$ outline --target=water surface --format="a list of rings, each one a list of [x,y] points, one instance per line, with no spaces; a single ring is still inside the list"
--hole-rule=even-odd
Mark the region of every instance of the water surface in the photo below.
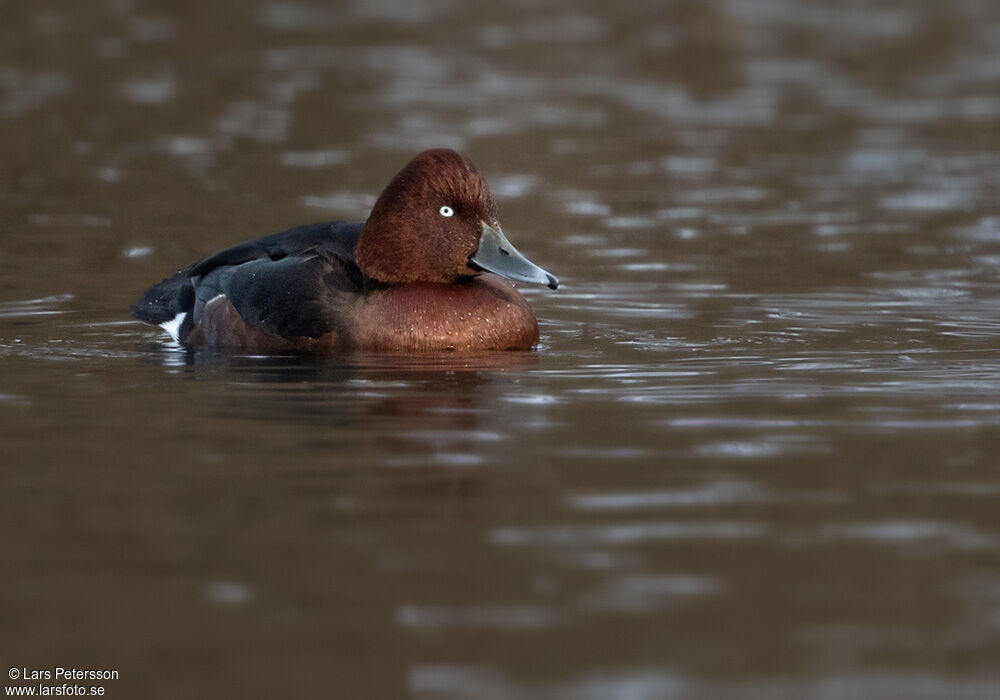
[[[0,27],[0,212],[6,267],[0,282],[1,648],[7,666],[120,668],[108,697],[264,696],[382,698],[994,698],[1000,649],[1000,242],[1000,7],[988,0],[926,3],[751,0],[703,3],[499,2],[484,8],[451,2],[259,3],[13,3]],[[323,218],[363,219],[380,188],[418,149],[459,147],[488,173],[511,241],[562,281],[559,291],[525,288],[543,329],[538,352],[475,356],[295,358],[187,353],[127,314],[142,289],[193,259],[240,240]]]

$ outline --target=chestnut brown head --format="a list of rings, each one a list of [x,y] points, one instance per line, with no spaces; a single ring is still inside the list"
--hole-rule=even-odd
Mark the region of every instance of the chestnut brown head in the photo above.
[[[483,175],[471,161],[453,150],[436,149],[421,152],[397,174],[379,196],[367,220],[355,252],[356,263],[366,275],[387,284],[419,282],[451,283],[487,270],[518,280],[546,284],[554,288],[558,283],[555,278],[523,258],[502,234],[495,201]]]

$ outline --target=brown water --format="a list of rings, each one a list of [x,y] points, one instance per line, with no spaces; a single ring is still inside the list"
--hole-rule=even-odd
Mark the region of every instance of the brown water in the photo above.
[[[937,2],[745,0],[722,2],[391,2],[138,2],[62,2],[0,4],[0,224],[4,269],[0,284],[0,661],[7,667],[118,668],[122,679],[105,683],[109,698],[241,697],[448,698],[1000,698],[1000,5],[992,0]],[[323,218],[361,219],[387,179],[422,147],[459,147],[489,174],[512,242],[564,282],[560,290],[526,289],[544,336],[537,353],[463,357],[351,357],[328,360],[188,354],[129,317],[127,307],[147,285],[194,258],[240,240]]]

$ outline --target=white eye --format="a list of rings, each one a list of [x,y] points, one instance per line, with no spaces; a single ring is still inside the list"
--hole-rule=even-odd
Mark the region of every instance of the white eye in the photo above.
[[[449,206],[445,205],[440,208],[439,212],[442,216],[447,217],[451,217],[454,213],[453,209]]]

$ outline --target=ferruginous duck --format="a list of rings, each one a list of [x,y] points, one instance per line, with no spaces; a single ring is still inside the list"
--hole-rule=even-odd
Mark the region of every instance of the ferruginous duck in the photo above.
[[[538,322],[526,300],[508,280],[558,287],[558,279],[522,256],[501,231],[495,200],[482,173],[470,160],[453,150],[435,149],[419,153],[391,181],[378,198],[367,220],[363,223],[329,222],[306,225],[233,246],[192,264],[149,289],[132,309],[137,319],[161,326],[184,346],[258,352],[352,350],[381,352],[522,350],[533,348],[539,340]]]

